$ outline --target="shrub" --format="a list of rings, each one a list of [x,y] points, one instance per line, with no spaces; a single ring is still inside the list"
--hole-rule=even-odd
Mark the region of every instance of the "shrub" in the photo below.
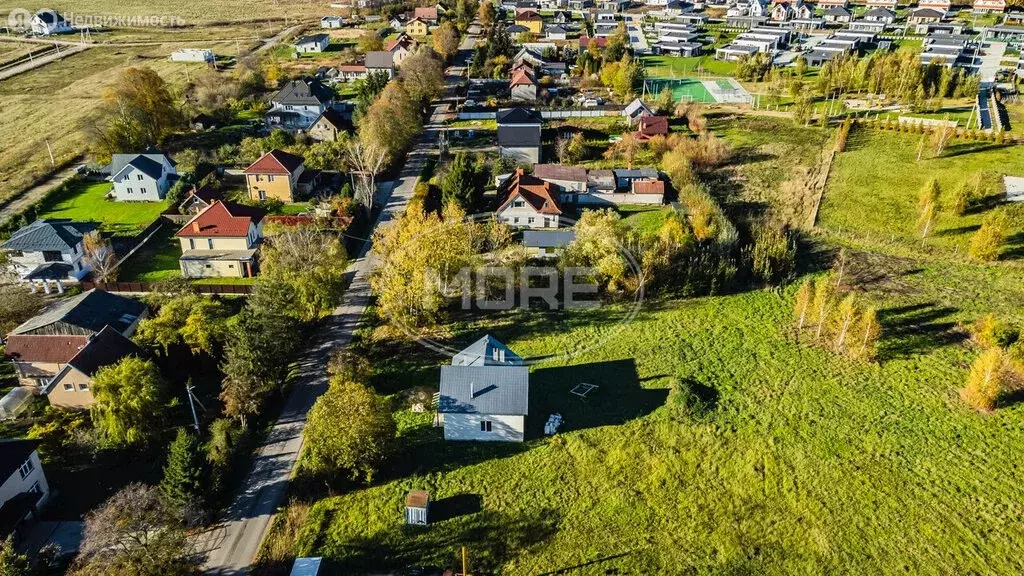
[[[991,262],[997,260],[1007,233],[1008,222],[1004,212],[998,210],[988,215],[984,220],[981,227],[972,237],[968,252],[972,259],[983,262]]]
[[[972,333],[976,341],[982,346],[987,348],[996,347],[1004,348],[1010,346],[1018,340],[1020,334],[1018,329],[1006,322],[999,320],[995,315],[990,313],[977,320],[973,327]]]
[[[966,386],[961,390],[961,395],[965,402],[980,410],[991,410],[995,408],[999,395],[1003,391],[1006,377],[1006,370],[1004,352],[999,348],[991,348],[982,353],[974,363],[971,368]]]
[[[699,420],[705,418],[714,410],[717,400],[717,393],[715,389],[691,380],[686,380],[674,378],[672,382],[668,398],[668,404],[674,417],[687,420]]]

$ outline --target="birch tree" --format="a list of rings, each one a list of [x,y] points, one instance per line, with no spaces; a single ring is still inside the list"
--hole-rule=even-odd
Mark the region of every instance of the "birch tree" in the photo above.
[[[355,178],[355,197],[358,203],[364,207],[369,214],[374,208],[376,193],[376,176],[384,167],[387,157],[387,151],[373,144],[368,144],[358,140],[351,140],[345,148],[345,157]]]

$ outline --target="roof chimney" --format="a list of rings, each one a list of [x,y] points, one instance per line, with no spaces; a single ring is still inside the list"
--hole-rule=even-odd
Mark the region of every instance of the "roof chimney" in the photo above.
[[[194,233],[199,233],[200,231],[200,225],[198,221],[199,220],[194,220],[192,224],[192,228]]]

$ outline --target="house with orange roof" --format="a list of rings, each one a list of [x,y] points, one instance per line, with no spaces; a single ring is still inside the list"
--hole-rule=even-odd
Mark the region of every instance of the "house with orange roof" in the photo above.
[[[300,187],[300,181],[304,174],[304,158],[276,149],[266,153],[244,170],[249,198],[258,201],[270,199],[276,199],[286,203],[294,202],[296,194]]]
[[[536,101],[537,97],[537,83],[531,71],[526,65],[512,72],[510,84],[511,98],[514,101]]]
[[[437,23],[438,19],[438,8],[435,6],[430,6],[426,7],[416,7],[414,10],[414,18],[420,19],[432,23]]]
[[[505,198],[495,212],[496,219],[511,226],[536,229],[547,228],[558,228],[561,221],[562,210],[557,200],[558,192],[555,186],[549,182],[527,174],[520,168],[504,181],[498,191]]]
[[[418,47],[418,43],[411,37],[405,33],[401,33],[398,37],[392,40],[386,45],[385,50],[393,54],[393,61],[396,66],[400,66],[407,58],[413,55]]]
[[[267,212],[259,208],[230,203],[217,200],[185,224],[174,236],[181,242],[182,256],[178,259],[183,278],[231,277],[243,278],[255,276],[257,248],[263,237],[262,221]]]

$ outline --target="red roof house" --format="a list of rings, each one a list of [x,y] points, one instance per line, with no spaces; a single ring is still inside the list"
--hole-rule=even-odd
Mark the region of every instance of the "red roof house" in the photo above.
[[[638,122],[638,128],[633,136],[639,140],[647,140],[655,136],[666,135],[669,133],[669,129],[668,118],[664,116],[642,116]]]
[[[537,228],[558,228],[560,221],[561,209],[557,201],[557,192],[551,183],[527,174],[521,169],[517,169],[502,185],[500,192],[506,192],[505,199],[495,212],[499,220],[514,226]]]

